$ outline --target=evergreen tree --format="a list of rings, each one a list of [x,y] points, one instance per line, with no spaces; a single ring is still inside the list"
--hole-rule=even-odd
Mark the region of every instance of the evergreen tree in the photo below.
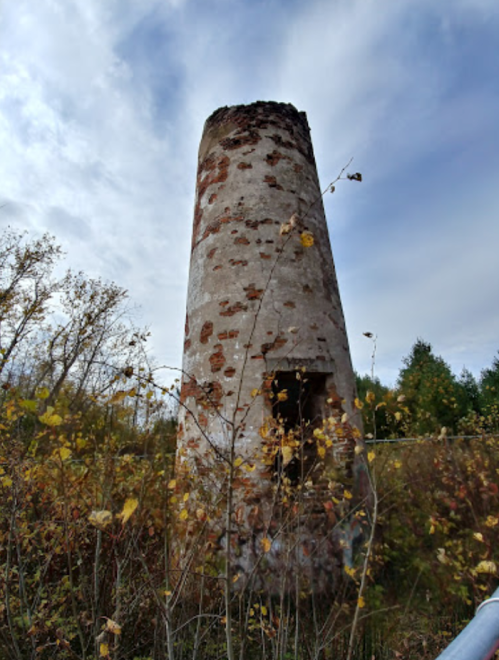
[[[445,427],[451,432],[456,430],[459,419],[467,413],[467,401],[466,392],[453,374],[449,366],[441,357],[434,355],[431,345],[419,338],[412,348],[411,353],[404,360],[405,367],[401,370],[398,381],[400,391],[405,397],[405,404],[410,413],[410,432],[416,435],[432,434]]]
[[[490,430],[499,431],[499,355],[493,359],[491,367],[485,369],[481,372],[480,385],[480,397],[482,413],[485,419],[485,426]]]

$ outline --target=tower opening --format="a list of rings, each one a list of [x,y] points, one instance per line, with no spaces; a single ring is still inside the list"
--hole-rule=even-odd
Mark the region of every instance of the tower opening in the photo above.
[[[285,477],[294,485],[307,480],[316,466],[317,450],[313,431],[316,425],[320,425],[324,415],[324,406],[326,395],[326,383],[327,373],[303,373],[299,370],[277,372],[272,382],[272,412],[287,442],[295,444],[294,457],[286,462],[282,449],[278,451],[274,465],[274,477],[278,479]],[[295,442],[300,443],[297,448]]]
[[[299,370],[289,371],[277,372],[272,382],[273,403],[272,407],[273,417],[281,422],[286,432],[300,428],[312,427],[322,420],[326,393],[326,383],[327,373],[303,373]]]

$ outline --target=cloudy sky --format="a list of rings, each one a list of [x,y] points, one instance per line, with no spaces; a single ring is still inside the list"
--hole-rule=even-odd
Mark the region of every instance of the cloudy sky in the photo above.
[[[499,2],[493,0],[131,0],[0,0],[0,227],[10,225],[37,235],[49,230],[67,251],[67,265],[121,284],[142,309],[138,321],[153,330],[153,351],[159,363],[180,367],[198,144],[205,118],[220,106],[247,103],[260,99],[290,102],[308,114],[323,189],[353,156],[352,169],[363,173],[364,183],[346,182],[326,199],[326,209],[355,368],[362,373],[370,369],[371,344],[361,335],[366,330],[378,334],[377,373],[384,382],[394,384],[402,360],[418,336],[427,340],[458,374],[465,365],[477,375],[499,351]]]

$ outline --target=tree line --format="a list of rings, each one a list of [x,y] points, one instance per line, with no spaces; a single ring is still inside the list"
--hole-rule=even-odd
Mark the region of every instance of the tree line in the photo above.
[[[443,358],[435,354],[431,344],[419,338],[413,345],[409,354],[404,360],[395,387],[391,388],[381,383],[380,379],[367,374],[356,377],[359,399],[363,401],[369,391],[375,395],[376,405],[362,408],[365,432],[379,438],[416,437],[440,434],[444,428],[444,434],[469,435],[498,432],[499,392],[499,354],[493,360],[491,366],[483,369],[478,380],[465,367],[459,376],[455,375]]]

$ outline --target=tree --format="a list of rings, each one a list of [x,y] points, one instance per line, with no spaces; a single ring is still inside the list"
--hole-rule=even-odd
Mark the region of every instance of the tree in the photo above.
[[[456,429],[459,419],[467,413],[467,402],[465,390],[458,382],[446,362],[440,357],[434,355],[431,345],[419,338],[412,348],[409,356],[404,359],[405,366],[399,374],[398,385],[401,395],[405,396],[405,404],[410,414],[409,428],[410,432],[417,435],[434,433],[444,427],[450,430]]]
[[[0,375],[8,365],[12,365],[15,357],[20,348],[45,320],[50,302],[59,285],[52,277],[53,268],[61,256],[61,248],[54,243],[54,238],[48,234],[39,239],[25,241],[26,234],[7,229],[0,237]]]
[[[481,373],[479,385],[481,406],[486,425],[491,430],[497,430],[499,427],[499,354],[493,360],[491,367],[484,369]]]

